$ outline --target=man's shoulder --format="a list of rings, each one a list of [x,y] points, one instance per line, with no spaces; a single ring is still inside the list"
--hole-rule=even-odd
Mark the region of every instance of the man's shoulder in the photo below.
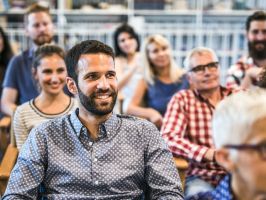
[[[16,67],[17,69],[21,69],[21,65],[23,65],[25,63],[24,60],[28,59],[29,55],[29,51],[31,50],[26,50],[22,52],[17,55],[13,56],[10,62],[10,66],[12,67]]]
[[[34,131],[41,132],[45,132],[49,133],[49,130],[53,130],[53,132],[59,132],[57,133],[63,132],[64,128],[67,128],[65,127],[70,126],[69,122],[69,118],[70,114],[66,115],[52,119],[49,120],[42,123],[34,129],[36,130]]]
[[[176,99],[178,102],[186,101],[187,100],[195,97],[193,90],[189,89],[183,89],[185,90],[178,91],[172,98]]]
[[[121,119],[123,122],[130,123],[136,123],[141,124],[150,123],[148,120],[135,116],[124,114],[117,114],[117,117]]]
[[[132,126],[136,128],[154,128],[155,126],[154,124],[149,121],[145,119],[134,116],[122,114],[117,114],[117,117],[121,119],[122,121],[122,126],[129,126],[133,127]]]

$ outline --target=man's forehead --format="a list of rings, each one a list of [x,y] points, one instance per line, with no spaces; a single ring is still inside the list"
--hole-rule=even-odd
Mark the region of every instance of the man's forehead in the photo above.
[[[82,54],[79,59],[78,62],[78,67],[90,67],[91,65],[104,66],[102,65],[114,66],[114,61],[112,57],[106,54],[100,53],[97,53],[93,54]]]
[[[252,21],[250,24],[250,29],[259,28],[265,28],[266,30],[266,20],[254,20],[256,21]]]

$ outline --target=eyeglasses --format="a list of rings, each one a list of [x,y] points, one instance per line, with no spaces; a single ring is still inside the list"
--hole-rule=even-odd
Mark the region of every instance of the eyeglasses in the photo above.
[[[189,70],[192,72],[197,73],[201,73],[205,72],[206,68],[208,68],[208,70],[212,71],[216,71],[219,65],[219,62],[213,62],[209,63],[205,65],[199,65]]]
[[[250,150],[257,151],[263,160],[266,160],[266,142],[264,142],[260,144],[250,144],[234,145],[226,145],[223,147],[227,148],[230,148],[238,150]]]

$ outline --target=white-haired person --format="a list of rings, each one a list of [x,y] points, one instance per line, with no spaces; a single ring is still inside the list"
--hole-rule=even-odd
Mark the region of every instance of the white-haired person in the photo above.
[[[166,110],[167,104],[171,98],[176,92],[180,90],[189,88],[189,84],[184,75],[184,71],[179,67],[175,63],[170,45],[167,39],[161,35],[156,34],[148,37],[144,42],[141,50],[141,54],[142,62],[144,69],[144,77],[139,81],[132,99],[127,111],[127,114],[135,115],[136,116],[147,119],[155,124],[159,128],[160,128],[164,114]]]
[[[265,89],[256,88],[248,91],[242,91],[232,95],[221,102],[217,107],[214,114],[212,123],[213,127],[213,132],[214,142],[216,146],[216,161],[227,170],[228,174],[219,184],[213,192],[200,193],[187,198],[191,200],[243,200],[266,200],[266,115],[266,93]]]
[[[31,129],[41,123],[57,117],[60,117],[73,111],[77,106],[75,99],[65,94],[63,89],[65,85],[65,81],[67,74],[66,66],[64,60],[64,52],[59,46],[55,45],[43,45],[38,48],[34,56],[32,69],[34,77],[40,90],[40,94],[35,98],[17,107],[14,116],[13,124],[13,128],[16,140],[17,147],[19,151],[26,140]]]
[[[166,113],[163,120],[163,124],[161,130],[163,136],[167,143],[170,150],[174,156],[181,157],[189,161],[189,166],[186,174],[185,189],[185,196],[191,195],[203,190],[213,190],[215,187],[225,174],[225,170],[215,162],[215,149],[212,136],[211,125],[212,114],[216,106],[220,101],[231,93],[231,91],[220,86],[219,62],[216,54],[212,49],[204,47],[198,47],[191,50],[187,55],[185,65],[189,82],[192,87],[191,89],[181,91],[176,93],[169,102]]]

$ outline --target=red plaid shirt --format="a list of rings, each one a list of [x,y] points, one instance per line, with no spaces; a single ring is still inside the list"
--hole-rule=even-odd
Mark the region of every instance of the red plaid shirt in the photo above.
[[[257,67],[258,67],[254,62],[254,60],[250,57],[243,56],[238,60],[236,64],[232,65],[229,69],[227,73],[226,83],[226,87],[230,89],[240,89],[240,85],[242,80],[245,76],[246,71],[250,68]],[[258,83],[254,82],[252,83],[255,85]]]
[[[226,173],[223,169],[214,162],[207,161],[203,158],[209,148],[214,148],[211,130],[211,119],[215,108],[208,100],[204,98],[195,90],[184,90],[179,92],[178,92],[173,96],[168,105],[166,113],[163,120],[162,131],[163,136],[167,143],[171,152],[176,156],[180,156],[190,161],[188,170],[187,171],[187,176],[196,176],[216,186]],[[226,89],[221,87],[220,91],[223,97],[228,95],[232,92]]]

